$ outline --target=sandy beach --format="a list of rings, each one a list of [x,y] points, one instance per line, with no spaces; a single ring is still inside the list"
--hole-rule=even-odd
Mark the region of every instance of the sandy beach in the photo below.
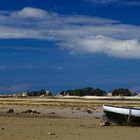
[[[102,106],[96,106],[90,103],[86,104],[73,103],[74,107],[68,106],[55,106],[50,106],[26,104],[22,105],[11,103],[10,105],[5,103],[1,101],[0,108],[0,140],[23,140],[27,139],[32,140],[72,140],[70,139],[77,140],[102,140],[100,139],[107,140],[127,140],[138,139],[139,135],[140,127],[124,126],[101,126],[102,119],[101,117],[103,113],[102,110]],[[15,111],[12,113],[7,113],[8,109],[12,109]],[[34,113],[29,113],[25,111],[30,110],[37,111]]]

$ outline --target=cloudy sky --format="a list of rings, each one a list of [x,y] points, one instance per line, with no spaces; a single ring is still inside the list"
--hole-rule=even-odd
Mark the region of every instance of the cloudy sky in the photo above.
[[[115,88],[121,87],[133,89],[140,89],[140,73],[139,75],[140,67],[140,0],[58,0],[21,0],[23,1],[15,0],[0,0],[0,93],[10,93],[28,90],[45,89],[49,89],[56,92],[60,91],[64,89],[79,88],[90,86],[97,88],[98,87],[107,90],[111,90]]]

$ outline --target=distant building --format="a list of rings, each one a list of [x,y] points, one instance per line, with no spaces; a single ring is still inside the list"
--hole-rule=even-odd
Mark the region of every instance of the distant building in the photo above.
[[[112,96],[112,93],[110,91],[108,94],[107,92],[107,96]]]
[[[48,95],[51,93],[50,90],[47,90],[45,91],[47,96]]]
[[[21,96],[23,97],[27,97],[28,95],[28,91],[24,92],[23,92]]]
[[[46,90],[41,96],[40,94],[40,97],[51,96],[52,94],[50,90]]]

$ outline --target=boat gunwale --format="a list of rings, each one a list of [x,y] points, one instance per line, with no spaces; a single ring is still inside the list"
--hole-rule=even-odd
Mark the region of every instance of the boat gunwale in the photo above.
[[[122,106],[115,106],[107,105],[103,105],[103,107],[109,107],[118,108],[122,109],[120,108],[125,109],[138,110],[140,110],[140,108],[135,108]]]

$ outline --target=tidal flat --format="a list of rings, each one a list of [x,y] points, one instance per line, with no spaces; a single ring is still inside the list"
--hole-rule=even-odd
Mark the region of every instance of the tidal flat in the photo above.
[[[109,140],[128,140],[137,139],[139,136],[140,127],[124,126],[101,126],[103,110],[102,109],[102,105],[107,103],[108,104],[128,105],[132,106],[131,101],[124,102],[122,101],[114,101],[84,100],[72,99],[68,100],[62,99],[42,99],[38,98],[26,99],[10,99],[0,99],[0,140],[23,140],[27,139],[32,140],[69,140],[73,139],[74,140],[102,140],[100,139]],[[132,104],[136,107],[139,107],[139,101],[137,101],[136,104]],[[11,109],[14,111],[7,112]]]

